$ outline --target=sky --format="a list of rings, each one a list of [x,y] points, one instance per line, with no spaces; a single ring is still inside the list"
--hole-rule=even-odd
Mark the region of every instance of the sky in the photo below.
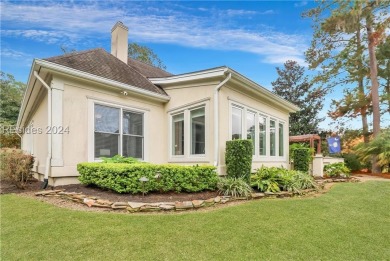
[[[1,12],[1,71],[14,75],[17,80],[27,82],[30,69],[34,58],[45,58],[63,54],[61,46],[79,51],[100,47],[110,51],[111,28],[118,21],[122,21],[129,29],[129,42],[135,42],[150,47],[161,59],[167,67],[167,71],[178,74],[226,65],[268,89],[272,88],[271,82],[277,79],[276,67],[283,67],[283,63],[288,60],[294,60],[305,66],[304,52],[309,46],[312,35],[311,20],[301,18],[302,12],[315,6],[314,1],[182,1],[178,2],[142,1],[118,1],[112,0],[100,1],[13,1],[2,0],[0,4]],[[332,98],[337,98],[341,92],[329,94],[326,98],[324,107],[319,116],[325,116]],[[329,129],[330,119],[326,119],[319,127]],[[355,120],[348,125],[352,128],[360,128],[360,124]]]

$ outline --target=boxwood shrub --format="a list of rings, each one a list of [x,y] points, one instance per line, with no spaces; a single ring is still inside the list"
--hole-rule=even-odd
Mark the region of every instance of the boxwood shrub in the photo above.
[[[294,170],[302,171],[307,172],[309,169],[309,165],[312,158],[311,155],[310,149],[308,148],[298,148],[294,149],[294,154],[293,158],[294,166]]]
[[[137,193],[157,191],[164,192],[172,191],[179,192],[197,192],[205,190],[215,190],[217,187],[218,177],[214,167],[210,166],[189,166],[167,165],[146,164],[138,163],[131,164],[119,163],[81,163],[77,165],[77,169],[80,174],[79,179],[82,184],[91,185],[95,185],[101,188],[112,190],[121,193]],[[149,180],[143,186],[139,180],[141,177],[145,177]],[[155,178],[157,174],[161,174],[159,178]]]
[[[253,147],[251,139],[245,140],[241,140],[237,139],[237,140],[226,141],[226,153],[225,157],[226,167],[227,176],[231,178],[242,178],[248,183],[250,182],[250,178],[252,161],[252,155]]]

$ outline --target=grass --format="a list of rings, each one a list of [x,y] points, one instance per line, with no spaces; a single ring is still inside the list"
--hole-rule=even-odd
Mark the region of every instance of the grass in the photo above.
[[[356,184],[352,183],[335,185],[330,192],[317,198],[281,200],[260,200],[207,212],[195,212],[176,215],[128,215],[108,213],[85,212],[62,209],[34,200],[12,195],[1,196],[1,260],[289,260],[384,260],[390,258],[390,182],[367,182]]]

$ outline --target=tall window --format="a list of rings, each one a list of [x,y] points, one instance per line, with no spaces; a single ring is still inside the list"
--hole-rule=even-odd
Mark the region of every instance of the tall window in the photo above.
[[[120,108],[116,108],[98,104],[94,104],[94,132],[95,152],[94,154],[95,158],[108,157],[112,157],[118,154],[128,157],[143,159],[143,149],[144,139],[143,128],[144,124],[143,119],[143,113],[138,113],[124,110]],[[122,129],[119,127],[122,123]]]
[[[242,109],[236,107],[232,107],[232,140],[237,139],[242,139]]]
[[[266,127],[267,123],[266,122],[267,118],[262,116],[259,116],[259,155],[262,156],[266,156]]]
[[[122,155],[126,157],[143,158],[143,114],[126,111],[123,111],[123,145],[122,149],[123,151]]]
[[[173,155],[184,155],[184,113],[182,113],[176,115],[172,117],[172,139],[173,143],[172,144],[173,148],[172,149]]]
[[[270,120],[270,156],[275,156],[276,154],[276,129],[275,122],[274,120]]]
[[[279,123],[279,156],[284,156],[284,132],[283,134],[284,128],[283,130],[284,125],[281,123]]]
[[[256,114],[248,111],[247,114],[246,126],[247,132],[247,139],[251,139],[252,140],[253,148],[253,156],[255,153],[255,141],[256,137],[255,132],[256,131],[255,124]]]
[[[206,155],[206,129],[205,106],[201,107],[185,109],[185,110],[177,114],[173,114],[171,117],[172,124],[171,137],[172,155],[175,156]]]
[[[205,154],[205,107],[197,109],[191,111],[190,113],[191,125],[191,154],[194,155],[201,154]]]

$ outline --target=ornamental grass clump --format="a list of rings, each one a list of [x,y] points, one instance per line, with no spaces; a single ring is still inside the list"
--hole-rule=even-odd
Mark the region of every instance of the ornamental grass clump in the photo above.
[[[245,197],[247,198],[251,196],[252,190],[251,186],[248,184],[244,178],[226,177],[228,178],[219,178],[218,185],[217,184],[219,192],[219,193],[225,196],[238,197]]]
[[[18,149],[2,148],[4,149],[0,149],[0,176],[1,180],[5,180],[10,182],[15,185],[19,188],[24,189],[30,176],[31,170],[33,167],[34,161],[34,157],[28,154],[25,154],[22,150]]]

